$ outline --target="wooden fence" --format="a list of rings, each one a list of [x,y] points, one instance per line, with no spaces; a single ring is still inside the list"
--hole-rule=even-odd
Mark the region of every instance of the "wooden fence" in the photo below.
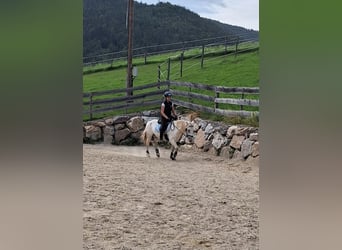
[[[259,112],[257,110],[253,111],[244,110],[244,106],[259,107],[259,99],[258,101],[259,88],[241,87],[232,87],[216,86],[197,83],[168,81],[164,81],[135,87],[127,89],[126,88],[104,91],[84,93],[83,112],[84,115],[89,115],[89,120],[93,119],[93,114],[109,112],[118,110],[122,110],[126,113],[134,112],[134,109],[141,108],[159,108],[163,98],[163,94],[166,90],[170,90],[174,95],[172,100],[174,104],[194,110],[217,114],[231,117],[236,116],[249,117],[253,115],[258,116]],[[227,104],[235,106],[239,106],[239,110],[227,108]],[[126,96],[127,91],[133,91],[133,96]],[[254,96],[254,99],[246,99],[246,97]]]

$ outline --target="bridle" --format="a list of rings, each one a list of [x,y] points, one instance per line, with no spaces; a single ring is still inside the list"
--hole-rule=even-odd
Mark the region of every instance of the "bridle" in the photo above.
[[[171,122],[171,125],[170,130],[172,130],[173,132],[174,128],[175,128],[183,134],[181,135],[183,135],[187,136],[186,129],[185,130],[183,133],[180,128],[178,128],[175,124],[173,119]]]

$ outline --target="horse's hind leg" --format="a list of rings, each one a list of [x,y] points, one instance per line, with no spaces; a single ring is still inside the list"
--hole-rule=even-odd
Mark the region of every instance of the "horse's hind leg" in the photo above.
[[[152,143],[153,143],[154,148],[155,148],[156,155],[159,159],[160,155],[160,154],[157,141],[156,142],[156,138],[155,138]]]
[[[149,148],[150,141],[148,138],[145,143],[146,145],[146,156],[149,157],[150,157]]]

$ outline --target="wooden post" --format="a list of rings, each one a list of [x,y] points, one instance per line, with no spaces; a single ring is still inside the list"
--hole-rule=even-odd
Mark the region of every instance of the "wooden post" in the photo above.
[[[181,54],[180,61],[181,59],[180,66],[180,77],[182,77],[183,65],[183,60],[184,52],[182,52]]]
[[[161,67],[162,66],[158,65],[158,82],[162,81],[161,80],[160,78],[161,74]]]
[[[133,87],[132,71],[132,67],[133,47],[133,19],[134,15],[133,12],[134,8],[133,5],[134,1],[132,0],[128,0],[128,7],[127,11],[128,17],[127,23],[128,27],[128,43],[127,62],[127,71],[126,84],[126,88],[128,89]],[[127,89],[127,96],[131,96],[133,95],[133,91],[128,91]]]
[[[235,57],[236,59],[238,49],[239,39],[240,38],[237,38],[236,45],[235,53]]]
[[[219,103],[215,103],[215,109],[219,108]],[[219,92],[216,92],[215,95],[216,98],[219,98]]]
[[[89,107],[89,112],[90,110],[89,117],[91,121],[93,117],[92,116],[92,108],[93,102],[92,97],[93,99],[93,95],[94,94],[90,93],[90,97],[88,98],[90,98]]]
[[[147,54],[145,50],[144,57],[144,63],[146,66],[147,62]]]
[[[201,68],[203,68],[204,54],[204,45],[202,45],[202,49],[201,62]]]
[[[227,53],[227,42],[228,38],[226,36],[225,38],[225,53]]]
[[[244,93],[241,94],[241,99],[244,99]],[[240,110],[243,110],[243,105],[240,105]]]
[[[189,94],[189,102],[192,103],[192,99]],[[192,90],[190,86],[189,88],[189,93],[191,93],[191,89]]]
[[[170,78],[170,67],[171,61],[169,57],[168,59],[168,67],[167,80],[171,79]]]

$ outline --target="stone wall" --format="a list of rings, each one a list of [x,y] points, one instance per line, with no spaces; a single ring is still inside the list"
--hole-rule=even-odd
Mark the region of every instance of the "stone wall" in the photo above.
[[[254,158],[259,156],[259,139],[258,128],[244,126],[230,125],[222,123],[203,120],[197,117],[192,123],[193,126],[188,130],[189,137],[183,136],[179,143],[181,147],[187,148],[200,151],[227,158],[247,159],[249,157]],[[140,138],[147,122],[152,119],[156,119],[157,117],[141,115],[143,116],[118,116],[111,118],[89,122],[83,124],[83,143],[105,143],[119,145],[141,145],[143,144]]]

